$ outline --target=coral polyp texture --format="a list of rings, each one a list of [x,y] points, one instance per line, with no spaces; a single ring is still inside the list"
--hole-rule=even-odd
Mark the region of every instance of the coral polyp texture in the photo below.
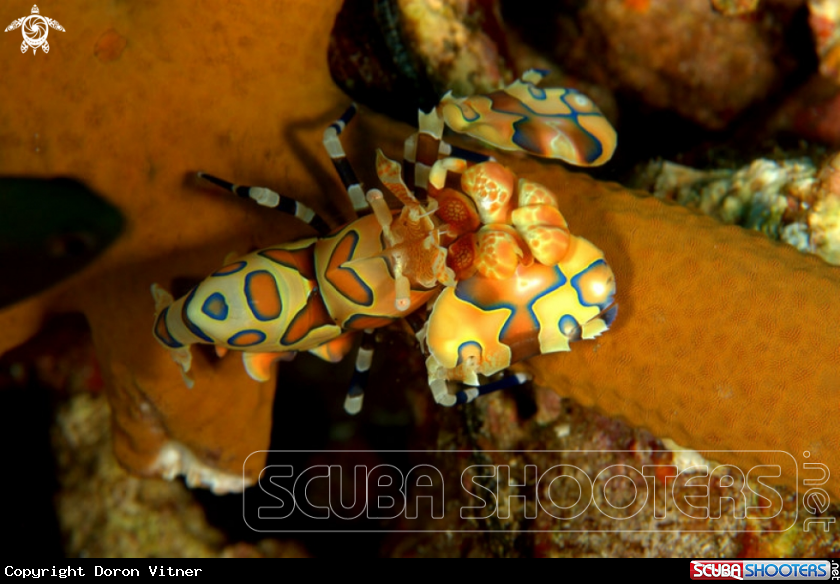
[[[127,219],[126,234],[93,265],[49,291],[0,311],[0,353],[27,341],[55,312],[82,311],[90,324],[112,409],[115,451],[121,463],[134,472],[149,475],[186,474],[190,482],[224,492],[254,481],[265,461],[257,454],[268,445],[274,384],[253,382],[230,355],[216,362],[196,351],[191,370],[196,388],[187,390],[177,367],[149,333],[154,306],[148,292],[153,281],[169,288],[176,277],[204,278],[230,250],[247,251],[315,235],[306,225],[197,188],[184,179],[189,171],[212,168],[215,173],[294,194],[317,211],[333,209],[330,193],[342,192],[321,149],[322,129],[346,107],[347,98],[334,87],[326,67],[328,36],[340,3],[336,0],[290,0],[259,5],[260,27],[254,28],[254,11],[218,0],[167,4],[117,4],[104,11],[98,3],[82,0],[51,14],[80,33],[62,38],[62,59],[33,59],[15,50],[0,51],[0,68],[13,83],[0,84],[0,174],[75,177],[119,207]],[[683,208],[533,160],[496,155],[504,166],[552,190],[569,225],[603,250],[616,276],[621,314],[608,334],[571,352],[534,358],[526,362],[538,383],[696,449],[783,450],[837,468],[840,464],[840,427],[831,419],[836,410],[836,380],[840,374],[840,272],[823,261],[736,226],[727,226]],[[373,115],[347,154],[368,156],[376,146],[394,156],[410,129]],[[109,29],[127,41],[122,52],[103,52],[99,44]],[[772,461],[772,454],[730,454],[720,462],[748,464]],[[840,491],[834,478],[826,487],[835,499]],[[21,87],[38,89],[21,100]]]
[[[328,35],[340,3],[290,0],[260,9],[261,27],[255,30],[249,10],[219,2],[189,2],[169,7],[142,5],[104,10],[95,2],[77,2],[52,15],[70,29],[77,22],[81,31],[64,39],[61,60],[48,58],[37,66],[18,51],[0,51],[0,67],[12,82],[1,87],[0,174],[37,177],[74,176],[122,210],[127,220],[124,235],[96,264],[61,285],[0,312],[0,353],[29,339],[52,313],[83,311],[91,327],[112,409],[115,451],[120,462],[135,473],[157,476],[186,475],[189,482],[219,491],[240,490],[258,474],[265,457],[250,454],[267,448],[275,384],[253,382],[234,358],[212,363],[202,355],[192,369],[199,391],[188,391],[172,361],[148,333],[154,305],[148,291],[153,281],[168,286],[178,277],[199,279],[217,268],[224,255],[314,234],[295,219],[262,212],[186,184],[187,172],[209,167],[295,194],[318,208],[336,209],[322,194],[341,190],[321,152],[322,125],[337,116],[348,101],[329,78],[325,60]],[[102,52],[110,30],[128,40],[122,53]],[[286,32],[295,43],[277,45],[277,38],[261,34],[262,26]],[[232,91],[220,91],[220,73],[233,83]],[[20,100],[20,88],[34,88],[33,99]]]
[[[839,462],[840,432],[829,416],[836,403],[836,377],[840,368],[840,339],[834,321],[840,314],[836,296],[840,288],[840,271],[819,258],[770,240],[758,232],[722,224],[682,207],[606,185],[580,175],[567,175],[558,202],[563,209],[577,201],[567,218],[600,244],[621,284],[617,297],[622,313],[615,326],[591,348],[559,357],[543,356],[527,362],[537,381],[579,401],[696,449],[727,450],[784,450],[800,460],[807,451],[811,460],[834,468]],[[750,467],[756,464],[773,464],[773,452],[720,455],[720,459]],[[544,182],[550,171],[523,162],[517,170]],[[836,499],[840,493],[836,479],[825,486]]]

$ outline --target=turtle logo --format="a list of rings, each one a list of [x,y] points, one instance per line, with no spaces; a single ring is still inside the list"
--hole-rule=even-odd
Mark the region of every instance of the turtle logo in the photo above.
[[[45,54],[49,52],[49,45],[47,41],[48,31],[50,27],[56,30],[64,32],[65,30],[57,21],[40,15],[37,5],[34,5],[29,16],[20,18],[14,21],[3,31],[6,32],[22,27],[23,41],[21,45],[21,52],[25,54],[29,47],[32,47],[34,56],[40,46]]]

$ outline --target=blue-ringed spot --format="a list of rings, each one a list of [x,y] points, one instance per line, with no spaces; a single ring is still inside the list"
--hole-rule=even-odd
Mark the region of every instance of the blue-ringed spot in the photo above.
[[[228,339],[227,344],[234,347],[250,347],[261,343],[266,339],[266,335],[261,331],[253,329],[241,331],[235,334]]]

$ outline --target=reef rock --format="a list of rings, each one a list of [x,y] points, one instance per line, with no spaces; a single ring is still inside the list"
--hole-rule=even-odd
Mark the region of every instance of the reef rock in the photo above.
[[[779,71],[774,61],[776,47],[771,18],[753,21],[725,16],[714,11],[707,0],[588,0],[572,20],[568,17],[558,18],[555,52],[556,60],[574,73],[636,98],[656,108],[673,110],[682,116],[710,129],[720,129],[749,106],[764,98],[779,78]]]

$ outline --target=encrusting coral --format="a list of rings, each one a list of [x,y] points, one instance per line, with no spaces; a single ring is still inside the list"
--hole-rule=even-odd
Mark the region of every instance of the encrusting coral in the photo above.
[[[530,162],[522,162],[516,171],[555,188],[570,225],[600,245],[614,270],[618,287],[619,317],[610,332],[588,347],[558,356],[540,356],[529,361],[528,367],[536,376],[536,381],[570,397],[695,449],[786,451],[799,461],[823,463],[834,469],[840,461],[840,432],[831,417],[836,410],[836,381],[840,368],[840,337],[836,325],[839,315],[840,271],[821,259],[770,240],[758,232],[722,224],[677,205],[628,192],[616,186],[599,184],[584,175],[559,173]],[[754,464],[778,464],[779,457],[771,452],[714,455],[722,462],[738,463],[745,472]],[[836,498],[840,493],[836,479],[824,487]],[[790,485],[796,478],[788,475],[782,479]]]
[[[250,381],[234,354],[214,363],[198,353],[193,365],[195,389],[186,390],[177,367],[150,334],[154,311],[149,286],[183,276],[202,277],[219,266],[227,253],[294,239],[312,233],[302,224],[196,187],[185,177],[198,169],[295,195],[319,210],[331,210],[330,194],[341,191],[320,144],[322,131],[348,103],[329,78],[326,59],[328,37],[340,0],[286,0],[281,3],[237,5],[215,2],[121,4],[106,11],[91,1],[69,4],[53,14],[67,30],[46,55],[21,56],[13,43],[0,52],[0,66],[9,82],[0,85],[0,175],[74,176],[118,206],[128,219],[126,233],[96,264],[52,290],[0,312],[0,353],[28,340],[51,313],[78,310],[88,316],[113,412],[115,450],[121,463],[136,473],[170,476],[185,474],[189,482],[222,492],[240,489],[254,480],[265,459],[249,454],[267,448],[274,386]],[[611,333],[566,353],[536,358],[527,363],[539,383],[694,448],[783,450],[835,468],[840,464],[840,426],[830,420],[836,410],[835,382],[840,372],[840,270],[739,227],[727,226],[684,209],[536,161],[499,155],[517,174],[543,183],[559,195],[560,207],[574,230],[603,248],[616,274],[620,314]],[[367,112],[348,134],[350,156],[359,167],[372,167],[374,146],[394,153],[410,130]],[[749,464],[772,460],[772,453],[729,456],[726,462]],[[827,486],[834,497],[840,496],[836,481]],[[20,15],[4,8],[8,21]]]
[[[187,175],[200,169],[294,193],[319,209],[331,210],[324,194],[341,189],[319,142],[324,128],[348,103],[331,81],[326,66],[327,37],[340,2],[291,1],[245,6],[223,3],[125,4],[105,10],[96,2],[74,2],[53,15],[67,30],[46,55],[20,55],[15,38],[7,38],[0,60],[6,82],[0,88],[0,175],[74,176],[118,206],[128,218],[124,235],[94,266],[52,290],[0,312],[0,353],[29,339],[51,313],[81,309],[89,319],[113,411],[115,449],[120,462],[136,473],[171,476],[183,472],[192,484],[202,484],[221,492],[242,489],[244,460],[246,477],[251,481],[262,466],[262,456],[247,456],[268,446],[274,385],[253,383],[231,359],[212,365],[205,361],[195,368],[198,391],[186,391],[177,369],[149,334],[154,308],[148,291],[154,281],[168,284],[176,277],[202,277],[220,265],[225,254],[313,233],[295,220],[261,211],[190,184]],[[18,16],[9,5],[2,13],[8,21]]]

